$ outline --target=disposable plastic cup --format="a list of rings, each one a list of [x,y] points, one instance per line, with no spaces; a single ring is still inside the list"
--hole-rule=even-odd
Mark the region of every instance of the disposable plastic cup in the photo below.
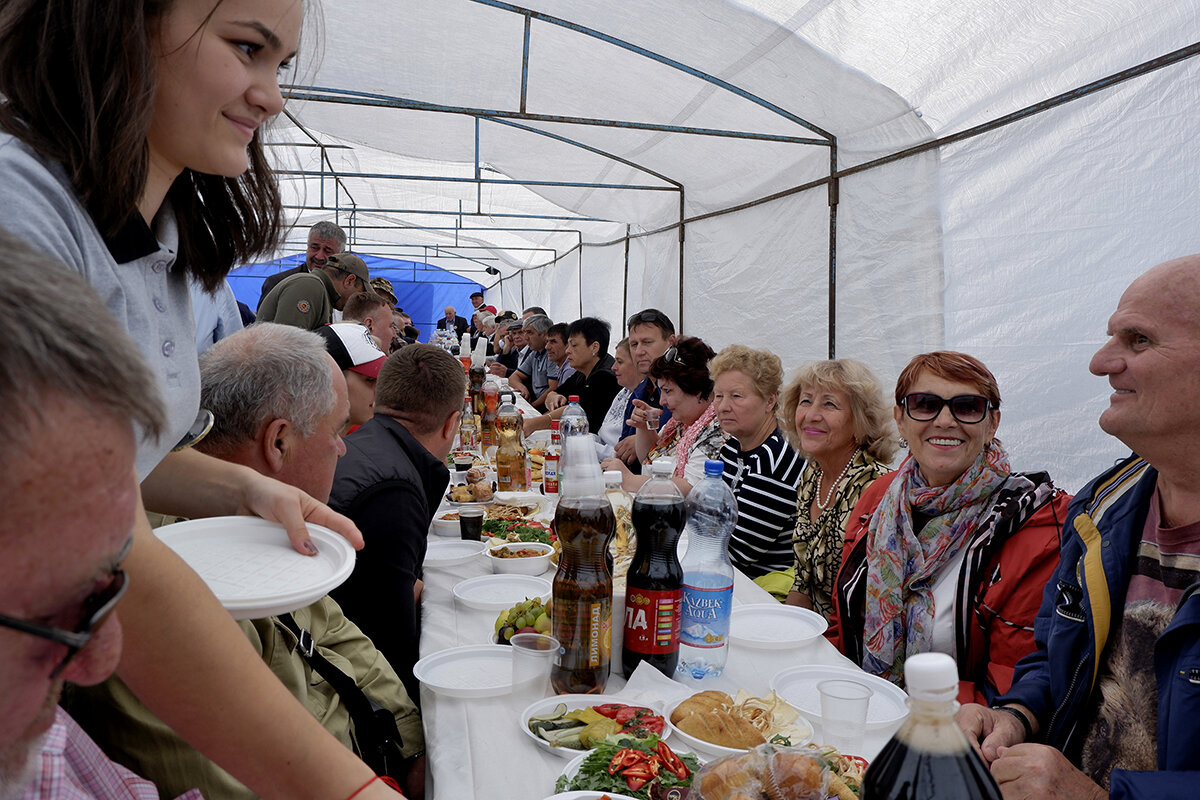
[[[482,507],[466,507],[459,510],[460,535],[462,540],[482,541],[482,525],[485,512]]]
[[[863,683],[848,679],[830,679],[818,683],[822,720],[822,729],[824,744],[834,747],[845,755],[857,755],[861,753],[868,710],[873,691],[871,687]]]
[[[510,640],[512,651],[512,686],[513,696],[518,707],[522,708],[549,695],[550,691],[549,679],[552,662],[559,648],[559,641],[550,635],[538,633],[519,633],[512,636]]]

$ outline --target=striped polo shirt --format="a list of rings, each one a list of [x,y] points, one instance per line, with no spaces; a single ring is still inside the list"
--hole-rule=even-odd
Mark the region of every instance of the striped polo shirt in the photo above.
[[[795,527],[797,510],[797,488],[805,461],[784,438],[778,426],[775,430],[760,446],[749,452],[742,452],[736,439],[728,439],[719,453],[724,465],[723,480],[733,491],[737,500],[738,520],[729,545],[730,556],[733,565],[753,579],[769,572],[787,570],[793,563],[792,534]]]

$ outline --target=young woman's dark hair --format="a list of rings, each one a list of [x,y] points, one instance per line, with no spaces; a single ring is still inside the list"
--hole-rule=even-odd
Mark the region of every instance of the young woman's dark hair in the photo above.
[[[653,361],[650,368],[650,376],[656,379],[667,379],[672,381],[686,394],[697,396],[702,400],[706,400],[710,397],[714,384],[708,369],[708,363],[715,356],[715,352],[698,337],[681,337],[663,355]]]
[[[5,0],[0,6],[0,105],[0,128],[20,139],[44,157],[59,162],[67,172],[75,191],[102,235],[112,237],[138,213],[138,202],[146,184],[149,162],[147,136],[154,111],[155,68],[149,33],[173,4],[168,0]],[[265,157],[260,128],[248,147],[249,169],[236,179],[182,171],[167,193],[179,224],[179,263],[208,290],[216,288],[234,265],[275,249],[282,225],[282,207],[278,189]]]

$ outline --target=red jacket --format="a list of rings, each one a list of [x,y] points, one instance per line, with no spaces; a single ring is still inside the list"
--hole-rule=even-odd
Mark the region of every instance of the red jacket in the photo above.
[[[991,705],[995,697],[1009,690],[1016,662],[1035,649],[1033,629],[1044,589],[1059,561],[1059,532],[1071,496],[1051,487],[1049,496],[1043,496],[1038,506],[1030,489],[1009,494],[1011,519],[1024,520],[1015,531],[1000,532],[1001,528],[1011,529],[1012,525],[981,525],[974,532],[961,568],[955,618],[960,689],[957,700]],[[834,610],[826,637],[855,664],[862,664],[863,607],[865,600],[866,549],[869,521],[898,473],[892,472],[870,483],[848,517],[842,564],[835,583]],[[1043,473],[1012,475],[1049,486],[1049,478]],[[964,580],[969,592],[963,596]]]

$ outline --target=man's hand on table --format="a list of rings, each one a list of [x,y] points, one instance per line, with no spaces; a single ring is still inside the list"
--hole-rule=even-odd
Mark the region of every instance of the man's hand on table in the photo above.
[[[1028,743],[1024,743],[1009,747],[1000,747],[998,756],[990,768],[1005,800],[1107,800],[1109,794],[1072,765],[1061,752],[1050,746]]]
[[[487,363],[487,371],[491,374],[500,377],[507,377],[507,368],[501,363],[497,361]]]
[[[998,748],[1009,747],[1025,742],[1025,729],[1011,713],[972,703],[962,705],[954,718],[966,735],[972,746],[989,765],[998,758]]]

